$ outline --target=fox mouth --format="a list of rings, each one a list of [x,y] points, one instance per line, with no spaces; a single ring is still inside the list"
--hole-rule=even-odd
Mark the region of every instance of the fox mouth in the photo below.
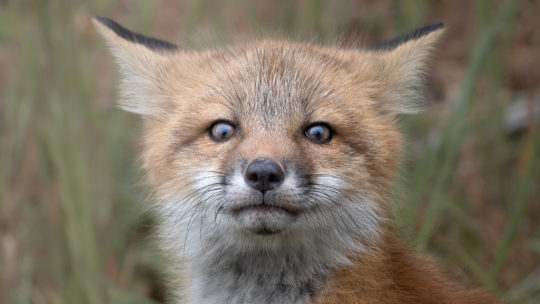
[[[292,223],[296,222],[302,212],[302,209],[286,206],[274,204],[269,204],[262,202],[264,203],[252,203],[234,207],[230,209],[230,214],[244,231],[248,231],[251,233],[262,236],[277,235],[288,229]]]
[[[262,204],[253,204],[237,207],[231,210],[234,215],[239,215],[242,213],[249,212],[266,214],[279,213],[285,213],[291,216],[297,217],[301,213],[301,209],[294,208],[281,206],[269,205],[264,203]]]

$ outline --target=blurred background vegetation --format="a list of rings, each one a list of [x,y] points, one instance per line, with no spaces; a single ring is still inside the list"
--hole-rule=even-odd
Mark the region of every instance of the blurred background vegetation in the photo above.
[[[540,180],[539,159],[540,137],[540,3],[532,0],[411,1],[351,0],[336,1],[166,0],[158,1],[136,0],[0,0],[0,303],[158,303],[164,301],[163,262],[150,236],[154,225],[151,215],[143,212],[150,203],[145,193],[136,157],[141,124],[137,116],[121,112],[115,105],[117,78],[108,53],[91,26],[91,15],[106,15],[134,30],[192,47],[212,41],[219,43],[248,39],[267,33],[296,38],[316,39],[322,43],[372,43],[435,21],[444,21],[448,30],[434,57],[427,78],[425,112],[399,119],[409,141],[401,179],[397,180],[395,193],[396,227],[420,251],[430,251],[446,270],[470,286],[485,286],[511,303],[540,303]]]

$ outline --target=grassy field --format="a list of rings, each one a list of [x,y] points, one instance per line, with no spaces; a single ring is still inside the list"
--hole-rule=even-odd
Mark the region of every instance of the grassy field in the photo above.
[[[424,1],[261,1],[239,0],[220,1],[72,0],[0,0],[0,303],[160,303],[164,298],[162,275],[163,260],[150,237],[154,226],[152,216],[144,211],[149,203],[137,159],[140,122],[137,117],[120,111],[115,105],[117,77],[106,49],[92,28],[91,15],[107,15],[132,29],[192,47],[246,39],[270,33],[328,43],[374,42],[434,21],[445,21],[447,33],[431,63],[426,89],[427,98],[424,113],[399,119],[408,139],[406,160],[395,188],[396,227],[419,250],[432,252],[443,267],[470,286],[485,286],[511,303],[540,303],[540,70],[540,2],[530,0]]]

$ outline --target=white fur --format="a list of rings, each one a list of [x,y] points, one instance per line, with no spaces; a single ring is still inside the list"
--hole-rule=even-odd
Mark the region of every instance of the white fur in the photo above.
[[[322,197],[310,203],[319,206],[318,212],[303,215],[286,231],[276,235],[258,235],[239,229],[228,214],[216,214],[217,206],[227,201],[213,190],[193,198],[187,191],[161,196],[160,212],[164,223],[161,232],[165,249],[173,255],[181,275],[189,280],[184,286],[178,287],[181,302],[207,304],[230,303],[246,304],[251,303],[282,303],[301,304],[310,299],[300,291],[322,290],[333,268],[349,264],[349,255],[361,252],[366,244],[377,239],[381,219],[371,202],[359,200],[353,203],[345,196],[330,192],[334,202]],[[192,189],[215,189],[208,185],[219,182],[218,177],[212,177],[211,169],[198,174],[187,184],[193,184]],[[336,178],[324,177],[316,181],[339,189],[344,182]],[[284,182],[282,191],[295,192],[294,176]],[[234,195],[241,195],[245,182],[237,175],[232,183],[238,183],[239,191]]]

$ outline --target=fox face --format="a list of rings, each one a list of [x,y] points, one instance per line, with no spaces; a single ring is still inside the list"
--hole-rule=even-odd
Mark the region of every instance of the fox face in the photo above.
[[[225,225],[234,230],[233,234],[266,236],[288,231],[313,229],[339,218],[356,228],[358,217],[367,226],[359,231],[373,233],[377,218],[379,187],[385,187],[396,164],[400,139],[389,116],[372,122],[377,112],[369,95],[370,88],[353,85],[359,80],[355,71],[346,67],[352,63],[328,51],[271,41],[266,41],[252,46],[203,55],[187,74],[174,75],[172,79],[183,79],[184,88],[168,93],[184,103],[180,103],[167,118],[167,123],[149,129],[147,137],[167,137],[158,147],[152,140],[147,146],[147,167],[158,185],[164,187],[164,193],[182,193],[184,189],[211,196],[199,201],[194,199],[191,203],[201,203],[199,213],[207,212],[203,225]],[[173,82],[166,87],[175,87]]]
[[[289,256],[290,275],[304,277],[321,271],[319,266],[346,263],[351,252],[359,252],[377,240],[387,215],[385,203],[391,182],[399,164],[401,152],[401,136],[395,125],[396,114],[414,112],[413,99],[421,79],[421,71],[431,48],[442,32],[440,24],[424,28],[410,35],[363,50],[338,48],[276,40],[263,40],[227,48],[202,51],[183,50],[170,43],[130,32],[108,19],[97,18],[96,25],[111,47],[123,75],[122,108],[142,115],[145,123],[143,159],[150,180],[156,191],[157,209],[163,220],[164,245],[175,254],[193,261],[192,267],[200,269],[208,265],[226,265],[231,256],[243,256],[247,265],[259,265],[264,274],[273,273],[272,265],[258,264],[257,258],[246,253],[260,252],[260,256]],[[248,293],[243,296],[247,303],[256,303],[257,295]],[[301,264],[303,260],[310,261],[309,266]]]
[[[373,239],[381,216],[381,188],[386,188],[396,166],[399,153],[400,137],[393,124],[392,118],[377,108],[371,96],[372,84],[363,82],[349,57],[328,50],[275,41],[264,41],[238,48],[193,55],[190,67],[168,65],[165,77],[160,84],[177,103],[148,126],[146,132],[145,165],[165,204],[180,212],[172,219],[185,217],[184,227],[197,226],[196,233],[223,234],[239,246],[282,246],[302,243],[298,240],[328,230],[337,235],[349,235],[353,238]],[[291,241],[283,243],[284,234]]]

